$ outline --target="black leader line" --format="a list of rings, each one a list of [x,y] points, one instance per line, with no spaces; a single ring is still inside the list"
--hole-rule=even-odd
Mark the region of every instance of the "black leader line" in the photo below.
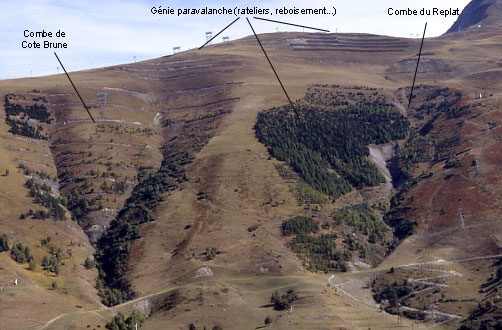
[[[256,17],[252,17],[255,19],[266,21],[283,24],[293,26],[305,28],[320,31],[325,32],[329,32],[331,31],[312,27],[311,27],[300,25],[289,23],[278,21],[267,19]]]
[[[237,18],[223,29],[217,34],[212,38],[209,40],[203,45],[199,48],[197,49],[199,50],[201,49],[208,44],[219,35],[233,24],[238,20],[241,18],[239,17]]]
[[[419,53],[417,63],[415,72],[412,86],[409,98],[409,101],[408,108],[410,107],[413,95],[413,92],[417,75],[419,64],[421,57],[424,40],[427,26],[427,22],[426,21],[422,39]]]
[[[83,100],[81,96],[73,82],[67,72],[61,61],[55,51],[54,54],[59,62],[69,80],[74,89],[81,101],[87,112],[94,123],[95,123],[95,121],[89,110],[87,106]]]
[[[257,35],[248,18],[246,18],[246,19],[252,30],[254,35],[262,50],[275,75],[287,98],[292,108],[298,117],[298,113],[293,104],[284,86],[270,60],[260,40]]]

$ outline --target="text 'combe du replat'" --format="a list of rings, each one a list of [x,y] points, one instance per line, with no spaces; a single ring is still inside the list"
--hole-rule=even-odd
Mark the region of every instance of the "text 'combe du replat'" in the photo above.
[[[452,16],[456,16],[460,15],[460,8],[447,8],[449,9],[431,8],[414,9],[408,8],[404,9],[388,8],[387,12],[389,16],[440,16],[445,17]]]

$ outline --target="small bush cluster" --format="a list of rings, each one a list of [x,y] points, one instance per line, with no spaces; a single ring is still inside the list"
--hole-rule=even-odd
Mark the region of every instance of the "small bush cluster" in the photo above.
[[[293,290],[288,290],[286,294],[280,295],[278,291],[273,292],[272,296],[271,294],[270,302],[273,306],[275,310],[284,310],[288,308],[291,304],[293,301],[297,299],[297,293]],[[264,322],[267,324],[271,322],[271,318],[268,323]]]
[[[312,271],[322,271],[326,272],[331,271],[339,271],[346,272],[348,268],[346,262],[351,259],[351,254],[348,250],[343,252],[337,250],[335,240],[337,237],[337,233],[328,233],[317,236],[313,235],[298,235],[291,240],[290,245],[293,250],[299,257],[307,268]]]
[[[6,114],[6,122],[10,127],[10,131],[11,133],[37,139],[47,139],[47,137],[42,134],[43,129],[41,125],[34,127],[28,124],[28,119],[33,119],[40,122],[51,123],[52,120],[47,108],[44,104],[40,105],[36,104],[25,107],[19,104],[10,103],[10,100],[15,97],[13,94],[7,94],[4,98],[4,106]],[[21,116],[21,119],[11,118],[12,117],[18,117]]]
[[[144,317],[139,311],[135,310],[128,316],[126,316],[120,312],[116,315],[114,317],[111,322],[106,323],[106,329],[113,330],[135,330],[135,325],[137,324],[139,328],[145,321]]]
[[[337,234],[333,232],[327,233],[322,233],[319,235],[313,234],[320,230],[319,224],[311,217],[301,216],[297,216],[282,223],[282,232],[284,236],[296,235],[289,243],[289,245],[302,261],[307,268],[312,271],[347,271],[347,266],[345,262],[351,259],[351,253],[348,251],[341,252],[336,250],[336,244]]]
[[[53,196],[51,192],[51,188],[46,184],[39,184],[35,179],[31,178],[25,182],[25,187],[29,189],[29,196],[33,198],[35,203],[44,206],[48,209],[48,212],[42,211],[37,211],[31,214],[23,215],[22,213],[21,218],[23,219],[28,216],[32,215],[37,219],[44,219],[51,216],[58,220],[65,220],[65,211],[61,204],[61,200]]]
[[[11,258],[17,262],[20,263],[26,263],[33,259],[33,257],[29,248],[29,247],[25,246],[21,243],[14,244],[11,250]]]
[[[405,280],[401,283],[394,282],[390,284],[386,283],[381,286],[373,286],[373,296],[376,302],[380,303],[385,300],[388,301],[389,307],[396,307],[401,300],[412,292],[412,286]]]
[[[297,216],[287,221],[283,222],[282,227],[282,232],[284,236],[297,235],[301,235],[315,232],[319,230],[319,226],[317,222],[310,217],[302,216]]]
[[[357,204],[359,205],[345,207],[335,213],[333,217],[333,221],[335,225],[340,225],[345,224],[350,226],[366,235],[370,235],[374,234],[377,238],[381,240],[383,239],[387,228],[383,222],[376,216],[371,208],[366,204]]]

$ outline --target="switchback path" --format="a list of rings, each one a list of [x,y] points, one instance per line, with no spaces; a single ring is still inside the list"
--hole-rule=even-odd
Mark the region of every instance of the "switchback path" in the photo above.
[[[103,306],[100,308],[91,310],[65,313],[61,314],[46,322],[40,329],[46,329],[55,322],[65,317],[97,313],[101,312],[118,310],[129,305],[139,302],[146,299],[161,295],[173,290],[184,286],[183,284],[178,286],[172,286],[150,294],[110,307]],[[396,268],[417,267],[425,266],[446,264],[485,260],[493,260],[502,258],[502,254],[496,255],[488,255],[484,256],[470,257],[448,260],[442,260],[430,262],[404,264],[395,266],[392,267]],[[345,283],[339,284],[333,284],[332,282],[336,275],[332,274],[328,279],[328,283],[353,300],[357,302],[373,308],[378,308],[377,304],[372,305],[346,291],[342,288]],[[388,267],[368,269],[349,274],[352,275],[360,273],[366,273],[368,274],[392,268],[389,265]],[[280,276],[280,278],[296,278],[309,277],[306,275],[301,276]],[[221,278],[217,278],[218,280],[235,279],[235,277],[223,277]],[[451,317],[458,317],[457,315],[447,315]]]
[[[393,267],[394,268],[410,268],[427,266],[436,265],[441,265],[476,261],[487,260],[491,260],[502,259],[502,253],[497,255],[491,255],[461,258],[449,260],[441,260],[428,262],[418,263],[414,263],[391,266],[383,267],[379,267],[357,271],[348,275],[348,276],[352,276],[359,273],[370,274],[374,273],[388,270]],[[348,297],[358,303],[360,303],[373,308],[378,308],[377,304],[372,305],[365,302],[362,298],[358,297],[354,294],[352,294],[343,289],[343,285],[349,283],[354,283],[350,281],[338,284],[334,284],[333,281],[337,275],[333,274],[328,278],[328,284],[334,287]],[[446,316],[450,318],[460,318],[456,315],[452,315],[436,311],[437,314]],[[453,274],[448,272],[444,272],[450,276],[461,276],[461,274]],[[437,285],[437,283],[429,283],[432,284]],[[361,288],[364,284],[362,282]]]

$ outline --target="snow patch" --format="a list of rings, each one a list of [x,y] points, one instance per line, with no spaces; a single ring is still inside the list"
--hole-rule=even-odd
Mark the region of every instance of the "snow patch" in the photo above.
[[[210,268],[206,266],[205,266],[198,269],[197,272],[196,276],[194,276],[194,278],[205,277],[212,277],[214,274]]]
[[[156,114],[154,118],[154,124],[156,125],[160,125],[161,113],[159,112],[157,113]]]
[[[379,145],[369,145],[368,148],[370,152],[370,157],[371,161],[375,164],[385,178],[384,190],[387,195],[390,195],[392,188],[392,177],[388,168],[387,167],[387,161],[393,157],[394,153],[393,145],[390,143]]]

